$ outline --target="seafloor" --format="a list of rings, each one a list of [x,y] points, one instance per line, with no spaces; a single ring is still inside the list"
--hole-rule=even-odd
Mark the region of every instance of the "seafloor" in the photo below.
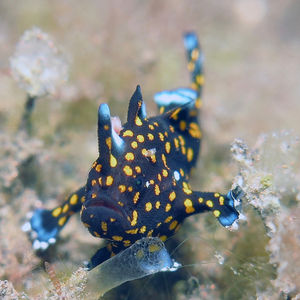
[[[129,99],[137,84],[141,85],[148,112],[151,116],[157,112],[152,96],[156,91],[189,85],[189,80],[182,41],[182,33],[190,29],[198,33],[205,55],[205,86],[201,116],[203,135],[201,157],[191,183],[196,190],[228,190],[234,182],[240,184],[246,192],[243,207],[247,220],[241,223],[238,231],[232,232],[221,227],[211,215],[198,215],[189,219],[175,237],[166,243],[173,257],[184,266],[176,272],[159,274],[127,283],[107,293],[104,299],[285,299],[300,299],[299,203],[300,195],[299,159],[300,65],[300,2],[291,0],[279,1],[254,0],[126,1],[75,1],[61,0],[43,1],[33,0],[23,1],[1,0],[0,5],[0,279],[0,299],[97,299],[97,285],[85,290],[86,273],[80,267],[98,248],[101,242],[89,235],[76,216],[66,227],[58,244],[40,257],[34,253],[25,233],[20,229],[29,211],[38,206],[52,207],[86,181],[88,171],[97,154],[97,108],[100,103],[108,102],[113,114],[125,119]],[[35,26],[48,33],[63,53],[70,70],[69,79],[46,96],[39,97],[32,115],[30,134],[23,134],[20,125],[27,93],[13,79],[10,61],[22,33]],[[48,261],[48,273],[44,267],[44,261]]]

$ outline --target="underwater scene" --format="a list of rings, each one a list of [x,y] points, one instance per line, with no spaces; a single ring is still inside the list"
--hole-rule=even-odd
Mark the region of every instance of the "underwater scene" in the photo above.
[[[0,299],[90,299],[123,300],[154,299],[158,300],[233,299],[300,299],[300,143],[300,101],[300,40],[298,33],[300,26],[300,2],[292,0],[280,1],[253,0],[127,1],[84,1],[55,0],[47,2],[35,0],[21,1],[2,0],[0,4],[0,178]]]

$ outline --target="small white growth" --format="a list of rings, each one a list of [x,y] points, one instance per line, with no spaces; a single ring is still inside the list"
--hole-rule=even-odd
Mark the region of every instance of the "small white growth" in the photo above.
[[[172,262],[173,263],[171,267],[165,268],[164,268],[160,271],[168,271],[172,272],[177,271],[181,266],[182,268],[182,264],[181,264],[177,262],[173,259]]]
[[[220,252],[215,252],[215,255],[214,255],[218,261],[219,264],[222,265],[224,264],[225,260],[224,256],[219,253]]]
[[[48,248],[49,244],[47,242],[43,241],[41,242],[40,243],[40,247],[42,250],[46,250]]]
[[[24,232],[28,232],[32,229],[31,226],[30,222],[27,222],[23,224],[21,228],[22,231]]]
[[[55,244],[56,243],[56,239],[54,238],[50,238],[48,241],[49,244]]]
[[[147,180],[145,184],[147,188],[150,186],[150,182],[148,181]]]
[[[32,240],[36,239],[38,235],[36,231],[31,231],[30,233],[30,237]]]
[[[230,226],[226,226],[226,228],[230,231],[236,231],[240,228],[239,227],[238,223],[239,219],[236,219]]]
[[[39,250],[41,248],[41,244],[40,241],[36,240],[35,239],[32,245],[33,249],[35,250]]]
[[[68,64],[65,57],[59,49],[54,44],[49,35],[45,33],[38,28],[35,27],[25,32],[18,43],[14,54],[10,60],[11,70],[13,76],[23,90],[24,89],[31,97],[39,97],[48,94],[52,94],[56,91],[57,87],[67,80],[68,76]]]
[[[174,173],[173,174],[176,181],[179,181],[181,176],[180,177],[180,173],[178,171],[174,171]]]

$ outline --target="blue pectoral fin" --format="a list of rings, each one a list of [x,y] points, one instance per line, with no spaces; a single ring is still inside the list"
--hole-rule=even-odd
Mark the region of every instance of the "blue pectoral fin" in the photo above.
[[[240,187],[239,186],[234,189],[229,191],[227,195],[226,196],[225,202],[221,209],[220,210],[221,213],[218,219],[222,226],[226,227],[231,226],[237,221],[239,220],[239,215],[240,215],[239,211],[241,210],[241,200],[240,200],[244,194],[244,193]]]
[[[46,250],[50,244],[54,244],[56,242],[56,238],[60,230],[60,227],[57,222],[57,219],[53,217],[50,210],[42,209],[38,209],[34,211],[32,216],[29,221],[22,226],[22,230],[28,233],[29,236],[32,241],[34,250]]]

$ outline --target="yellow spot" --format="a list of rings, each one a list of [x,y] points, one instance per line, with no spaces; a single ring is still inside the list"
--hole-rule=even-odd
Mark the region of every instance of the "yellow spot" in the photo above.
[[[97,161],[95,161],[92,166],[93,169],[97,164]]]
[[[204,84],[204,76],[202,75],[197,75],[196,78],[196,83],[201,86]]]
[[[182,168],[180,168],[180,173],[182,177],[184,176],[184,172]]]
[[[112,185],[114,180],[112,176],[107,176],[106,179],[106,185],[108,186]]]
[[[130,246],[131,242],[130,240],[124,240],[123,243],[125,247],[126,247]]]
[[[146,226],[145,225],[141,227],[139,231],[141,233],[145,233],[146,231]]]
[[[63,226],[65,224],[67,217],[65,216],[63,217],[61,217],[58,222],[59,226]]]
[[[127,130],[123,133],[123,137],[127,137],[127,136],[131,137],[135,134],[130,130]]]
[[[159,208],[161,204],[160,201],[156,201],[155,205],[156,209],[160,209]]]
[[[195,106],[198,110],[199,109],[202,107],[202,102],[200,98],[197,98],[195,102]],[[198,113],[195,109],[195,117]]]
[[[147,136],[150,141],[154,140],[154,135],[150,133],[148,133]]]
[[[152,179],[148,182],[153,185],[154,184],[154,180]]]
[[[63,208],[62,212],[65,213],[69,210],[69,205],[67,204],[65,204]]]
[[[118,187],[120,192],[123,193],[126,191],[126,186],[124,185],[119,185]]]
[[[169,228],[169,230],[174,230],[178,223],[175,219],[170,225]]]
[[[85,202],[85,196],[82,196],[81,199],[81,203]]]
[[[192,82],[190,86],[191,89],[196,90],[198,89],[198,85],[194,82]]]
[[[57,217],[61,214],[62,208],[60,207],[58,207],[52,211],[52,215],[55,217]]]
[[[165,235],[158,237],[162,240],[160,241],[164,241],[163,242],[167,240],[167,236]]]
[[[195,66],[194,62],[189,62],[187,67],[190,72],[193,72],[195,67]]]
[[[177,138],[174,138],[174,144],[177,150],[179,147],[179,142]]]
[[[163,169],[162,172],[163,177],[168,177],[168,171],[165,169]]]
[[[183,192],[188,195],[192,194],[192,191],[189,186],[186,182],[184,182],[182,183],[183,187]]]
[[[162,179],[161,174],[158,174],[157,176],[159,181],[163,180]]]
[[[207,206],[211,208],[213,207],[213,202],[211,200],[207,200],[206,203]]]
[[[186,153],[186,149],[183,145],[181,148],[181,151],[184,156]]]
[[[191,55],[192,60],[195,61],[198,59],[199,55],[199,50],[197,49],[193,49]]]
[[[148,126],[150,130],[154,130],[154,126],[151,124],[148,125]]]
[[[219,210],[214,210],[213,213],[215,217],[219,217],[221,213],[220,212]]]
[[[173,218],[174,217],[170,216],[166,218],[164,222],[165,223],[169,223]]]
[[[72,205],[76,205],[78,201],[78,195],[77,194],[73,194],[70,199],[70,204]]]
[[[199,140],[202,136],[200,129],[198,124],[194,122],[193,122],[189,124],[189,134],[194,138],[198,138]]]
[[[170,142],[166,142],[165,145],[165,149],[166,153],[168,153],[169,155],[171,148],[171,146]]]
[[[138,213],[135,209],[132,214],[131,226],[135,226],[137,223]]]
[[[138,230],[138,228],[134,229],[124,231],[129,234],[137,234]]]
[[[123,239],[123,237],[119,236],[112,236],[112,239],[116,241],[122,241]]]
[[[151,162],[154,163],[156,162],[156,156],[155,155],[151,155],[150,158]]]
[[[106,144],[110,151],[111,149],[111,137],[108,137],[106,140]]]
[[[104,129],[107,130],[109,129],[109,126],[108,125],[104,125]]]
[[[138,191],[137,194],[136,192],[133,198],[134,205],[135,204],[138,202],[140,194]]]
[[[178,136],[180,143],[180,145],[183,146],[185,145],[185,141],[183,137],[180,135]]]
[[[92,192],[92,196],[91,196],[93,199],[97,197],[97,194],[93,193]]]
[[[152,203],[151,202],[147,202],[145,205],[145,210],[148,212],[152,210]]]
[[[152,229],[147,233],[147,237],[151,237],[154,230]]]
[[[133,191],[133,187],[131,186],[129,186],[128,189],[129,192],[132,192]]]
[[[123,170],[126,175],[128,176],[132,176],[133,172],[132,168],[130,166],[126,165],[127,166],[124,166]]]
[[[122,208],[124,205],[124,203],[120,201],[118,201],[118,203]]]
[[[135,124],[138,126],[142,126],[143,124],[140,118],[137,116],[135,119]]]
[[[180,108],[175,109],[174,112],[170,115],[170,119],[171,118],[175,120],[179,119],[178,118],[178,113],[183,109]]]
[[[169,128],[172,133],[176,132],[175,131],[174,127],[171,125],[169,125]]]
[[[94,178],[91,183],[93,187],[94,186],[95,186],[97,182]]]
[[[134,149],[136,149],[138,146],[137,142],[135,141],[134,140],[131,144],[131,147]]]
[[[169,169],[169,167],[167,165],[166,157],[163,153],[162,156],[162,160],[165,167],[165,168]]]
[[[150,253],[156,252],[161,250],[161,246],[160,248],[157,244],[153,244],[149,245],[149,249],[148,247]]]
[[[198,200],[199,203],[203,203],[204,199],[201,197],[199,197]]]
[[[173,190],[169,195],[169,200],[172,201],[176,198],[176,194]]]
[[[191,200],[192,199],[185,199],[184,204],[184,205],[186,208],[186,213],[193,213],[195,210],[193,206],[193,204]]]
[[[193,149],[192,148],[188,148],[187,151],[187,158],[188,162],[191,162],[193,158]]]
[[[166,213],[167,212],[170,211],[171,207],[171,204],[167,203],[166,207],[165,208]]]
[[[224,197],[222,196],[220,196],[219,201],[220,205],[224,205]]]
[[[110,155],[110,166],[112,167],[116,167],[117,166],[117,162],[116,158],[112,155]]]
[[[101,186],[102,186],[102,177],[99,177],[98,181]]]
[[[153,122],[153,124],[157,127],[159,127],[159,124],[157,122]]]
[[[94,236],[99,237],[100,237],[99,232],[98,234],[95,230],[93,233],[94,233]]]
[[[112,222],[112,223],[116,221],[116,219],[114,218],[110,218],[110,222]]]
[[[214,197],[218,198],[220,195],[219,193],[214,193]]]
[[[137,173],[141,173],[141,169],[140,166],[136,166],[135,169],[135,170]]]
[[[136,256],[139,260],[143,259],[145,254],[143,250],[141,249],[140,249],[136,252],[135,256],[136,254]]]
[[[96,168],[94,169],[98,172],[100,172],[102,168],[102,165],[101,164],[97,164]]]
[[[137,135],[137,141],[141,143],[145,142],[144,141],[144,136],[142,135]]]
[[[160,190],[159,185],[155,184],[155,190],[154,188],[155,192],[155,194],[157,197],[160,193]]]
[[[128,152],[127,154],[126,152],[125,158],[127,161],[131,161],[134,160],[134,154],[132,152]]]
[[[158,224],[157,222],[156,228],[160,227],[162,223],[160,221]]]
[[[107,230],[107,223],[103,221],[101,223],[101,227],[102,231],[106,232]]]
[[[181,131],[184,131],[186,129],[186,125],[187,125],[185,121],[183,120],[182,119],[179,123],[179,127]]]
[[[163,106],[161,106],[159,110],[159,113],[162,114],[164,113],[165,107]]]
[[[164,136],[160,131],[159,133],[158,136],[159,134],[159,139],[162,141],[164,141]]]

